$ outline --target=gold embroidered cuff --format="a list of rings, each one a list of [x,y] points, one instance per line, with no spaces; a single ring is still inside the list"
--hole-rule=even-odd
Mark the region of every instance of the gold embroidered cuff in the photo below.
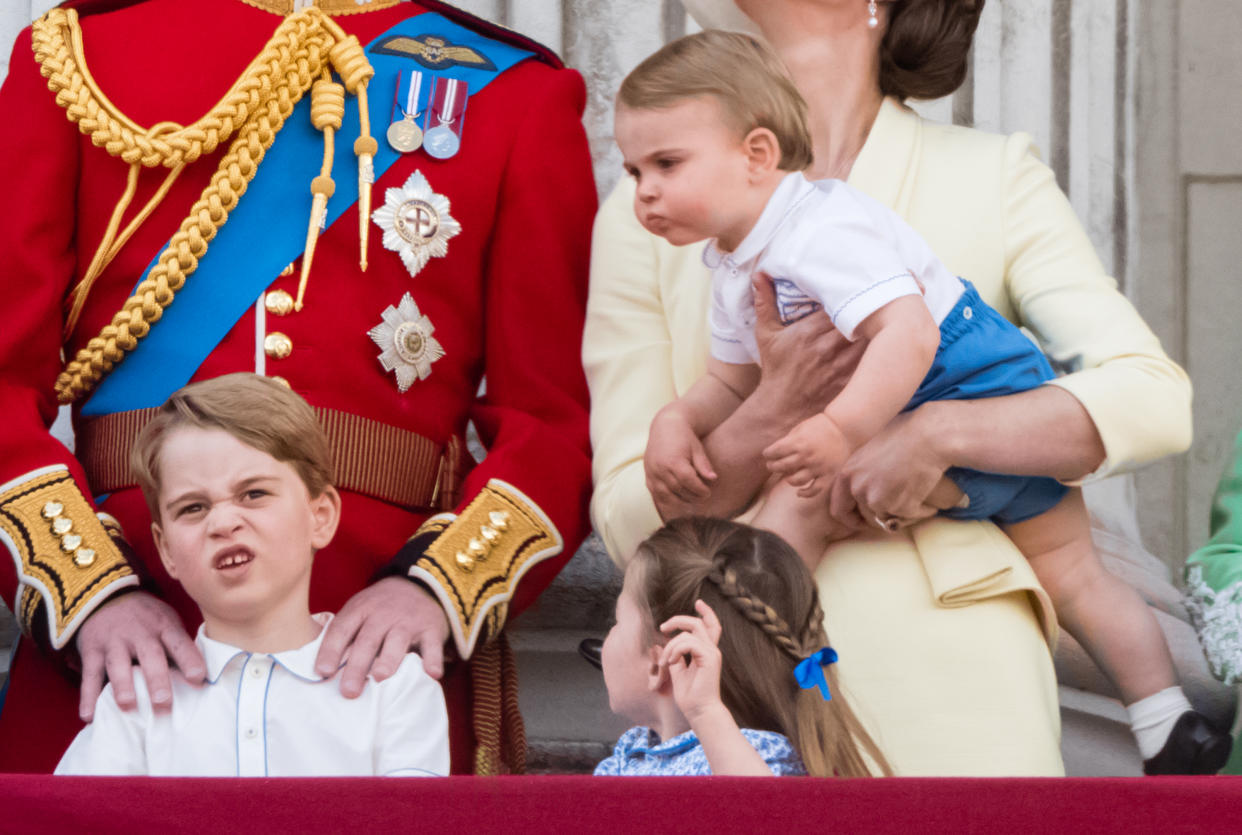
[[[460,657],[468,659],[476,646],[501,630],[510,599],[522,576],[534,565],[563,551],[563,539],[547,516],[522,492],[504,481],[492,479],[457,518],[444,513],[427,520],[415,537],[440,528],[440,533],[416,559],[408,574],[426,584],[437,596],[446,610]]]
[[[8,547],[16,563],[20,592],[16,606],[24,632],[34,635],[40,601],[47,620],[48,641],[55,650],[65,647],[87,616],[118,589],[138,585],[139,579],[112,538],[120,536],[119,524],[110,529],[94,512],[63,464],[32,471],[0,487],[0,540]]]

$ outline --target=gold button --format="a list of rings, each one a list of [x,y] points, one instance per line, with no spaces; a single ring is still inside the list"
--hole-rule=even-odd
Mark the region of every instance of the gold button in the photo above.
[[[95,560],[96,554],[94,550],[89,548],[80,548],[75,552],[74,563],[83,568],[90,566]]]
[[[53,519],[61,515],[64,509],[63,505],[59,502],[49,501],[44,506],[42,510],[42,515],[47,519]]]
[[[264,340],[264,350],[266,355],[271,358],[278,359],[285,359],[291,355],[293,348],[293,341],[286,335],[279,332],[272,332],[267,335]]]
[[[480,539],[476,538],[472,538],[468,541],[467,548],[467,553],[472,557],[479,560],[484,559],[490,547]]]
[[[494,545],[500,537],[500,533],[493,528],[486,525],[480,527],[480,533],[484,541],[485,541],[491,545]]]
[[[278,316],[285,316],[292,312],[294,308],[294,300],[290,293],[283,290],[270,291],[266,294],[264,303],[266,311],[271,314]]]
[[[509,514],[505,511],[491,511],[488,515],[489,521],[492,527],[499,531],[503,531],[507,529],[509,520]]]
[[[61,538],[61,547],[64,552],[71,553],[77,550],[82,544],[82,536],[75,534],[67,534]]]
[[[72,530],[73,524],[72,520],[67,517],[61,516],[52,520],[52,530],[55,535],[63,535],[68,533]]]
[[[475,560],[465,553],[459,551],[456,555],[456,563],[461,570],[467,573],[473,572]]]
[[[274,375],[269,378],[287,388],[292,389],[291,385],[287,379],[278,375]]]

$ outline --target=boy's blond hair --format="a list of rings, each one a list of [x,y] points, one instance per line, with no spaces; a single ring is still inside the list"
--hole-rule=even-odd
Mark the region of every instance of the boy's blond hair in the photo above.
[[[312,409],[303,398],[281,383],[253,373],[234,373],[187,385],[170,396],[140,433],[131,450],[130,461],[132,472],[142,490],[153,519],[159,520],[160,459],[164,443],[172,430],[183,427],[223,430],[243,443],[294,467],[312,497],[319,497],[332,483],[331,453],[326,437]]]
[[[779,59],[770,49],[749,35],[718,30],[706,30],[671,42],[639,64],[623,81],[618,94],[618,103],[630,109],[662,109],[694,97],[711,96],[718,101],[727,120],[743,137],[755,128],[768,128],[775,135],[781,150],[780,170],[803,171],[813,163],[812,141],[808,125],[808,108]]]

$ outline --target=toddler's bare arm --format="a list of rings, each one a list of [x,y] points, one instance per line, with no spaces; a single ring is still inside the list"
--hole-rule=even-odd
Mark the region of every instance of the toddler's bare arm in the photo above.
[[[816,495],[828,486],[830,478],[852,452],[876,434],[906,406],[930,368],[939,344],[939,330],[921,296],[899,297],[873,313],[858,326],[855,334],[868,343],[855,372],[840,394],[830,402],[824,412],[808,418],[764,452],[770,469],[801,489],[800,495]]]

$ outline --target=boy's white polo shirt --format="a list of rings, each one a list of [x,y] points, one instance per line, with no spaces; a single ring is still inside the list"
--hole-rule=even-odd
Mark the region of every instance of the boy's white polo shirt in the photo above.
[[[360,697],[349,700],[340,694],[338,677],[324,679],[313,671],[325,629],[302,648],[273,654],[253,653],[207,638],[201,626],[195,641],[207,662],[208,682],[196,688],[174,671],[172,710],[154,713],[140,669],[134,668],[137,709],[126,712],[117,708],[110,683],[97,700],[94,721],[77,736],[57,767],[56,774],[86,774],[196,776],[445,776],[449,772],[448,716],[440,684],[424,672],[419,656],[409,653],[393,676],[378,683],[368,679]],[[333,616],[325,613],[313,616],[325,628]]]
[[[704,262],[712,270],[711,351],[715,359],[741,365],[759,361],[754,331],[755,317],[751,280],[756,273],[764,273],[773,279],[782,320],[790,323],[811,310],[822,308],[845,337],[853,341],[856,327],[878,309],[901,296],[922,294],[937,325],[949,314],[965,287],[942,263],[918,233],[891,209],[839,180],[810,181],[797,171],[783,177],[751,231],[732,253],[722,252],[712,240],[704,249]]]

